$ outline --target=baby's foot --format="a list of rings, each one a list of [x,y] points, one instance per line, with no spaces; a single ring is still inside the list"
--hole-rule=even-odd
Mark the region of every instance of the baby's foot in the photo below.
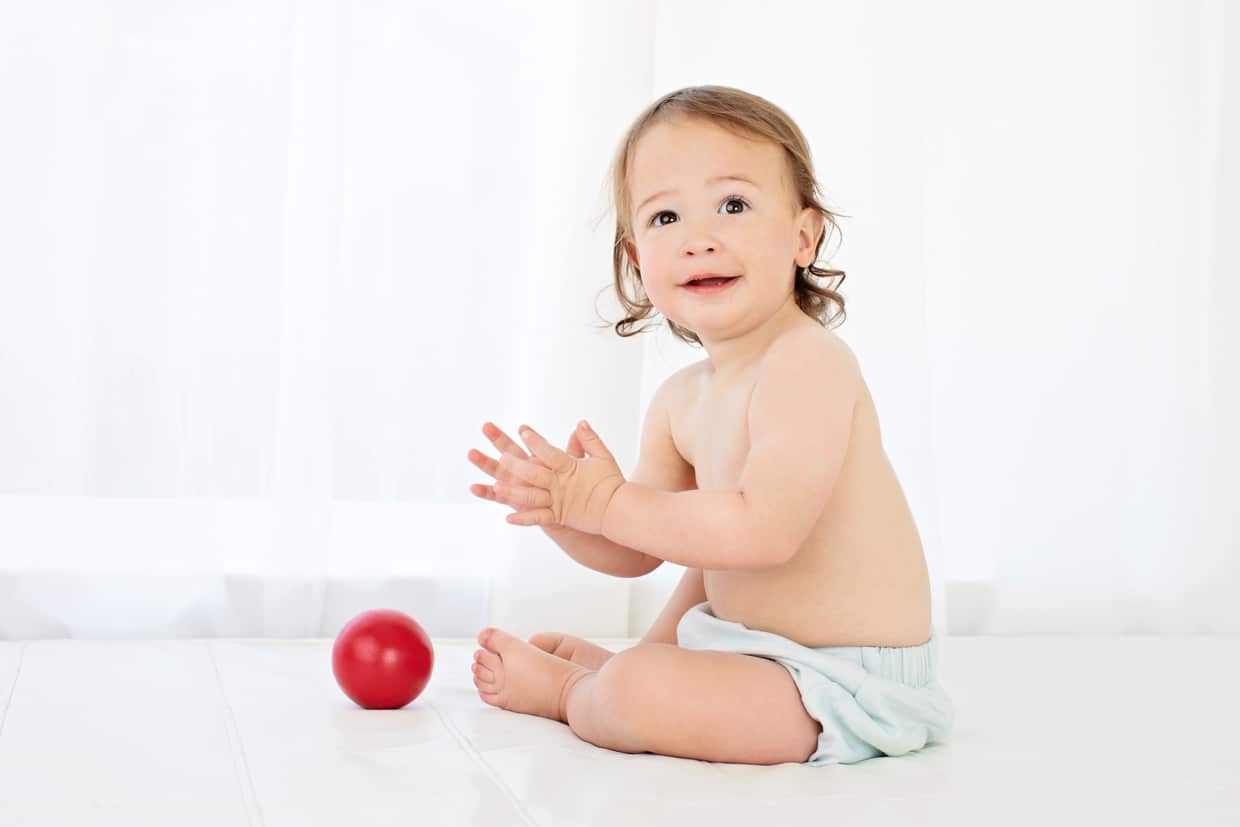
[[[478,642],[484,648],[475,652],[474,681],[480,696],[486,703],[515,712],[535,715],[566,722],[565,702],[569,689],[592,670],[555,656],[496,628],[489,627],[479,633]]]
[[[531,644],[544,651],[592,670],[599,670],[615,653],[605,648],[575,636],[559,633],[537,633],[528,639]]]

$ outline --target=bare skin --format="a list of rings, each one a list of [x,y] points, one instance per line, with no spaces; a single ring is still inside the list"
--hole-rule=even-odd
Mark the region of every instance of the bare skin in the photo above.
[[[528,641],[538,648],[555,656],[592,670],[597,670],[613,656],[614,652],[584,639],[563,633],[546,632],[533,634]]]
[[[808,646],[853,645],[910,646],[922,644],[929,635],[929,593],[924,560],[908,508],[882,448],[872,400],[859,376],[858,399],[850,434],[849,453],[824,513],[799,552],[784,565],[755,570],[704,571],[691,569],[646,637],[637,646],[617,654],[570,634],[542,632],[525,642],[493,627],[481,631],[472,671],[481,700],[498,708],[565,721],[584,741],[622,752],[647,752],[705,760],[760,764],[803,762],[813,754],[822,727],[807,713],[789,673],[773,660],[734,653],[686,650],[677,645],[675,626],[686,609],[706,599],[717,616],[777,633]],[[705,361],[679,372],[669,407],[670,437],[698,487],[735,485],[748,447],[745,411],[754,379],[752,371],[722,379]],[[489,435],[500,450],[525,453],[497,428]],[[494,462],[477,460],[479,467],[494,469]],[[755,712],[754,697],[768,699]]]
[[[704,571],[705,590],[716,616],[781,635],[809,647],[844,646],[908,647],[926,643],[931,633],[930,581],[921,542],[909,507],[882,444],[874,402],[859,372],[854,378],[857,396],[846,457],[832,492],[810,534],[793,557],[781,565],[758,569]],[[755,380],[753,369],[732,378],[721,378],[705,360],[684,369],[682,402],[671,409],[671,433],[678,452],[694,469],[699,489],[734,490],[749,448],[745,430],[746,408]],[[833,334],[806,318],[797,325],[818,328],[815,334],[833,338],[839,347],[848,347]]]
[[[789,673],[773,661],[734,653],[685,650],[677,646],[676,624],[690,607],[709,600],[720,617],[730,605],[743,610],[733,617],[752,629],[769,629],[811,646],[850,645],[914,646],[929,636],[929,617],[920,614],[930,600],[919,601],[920,543],[900,550],[899,537],[906,537],[911,519],[891,475],[885,456],[871,454],[866,474],[857,471],[867,460],[846,460],[836,492],[804,549],[781,568],[720,572],[689,569],[651,629],[634,648],[618,653],[563,632],[539,632],[526,642],[496,629],[481,630],[472,670],[480,699],[496,707],[561,720],[583,739],[613,750],[750,764],[801,763],[816,751],[820,725],[808,715]],[[748,397],[748,387],[719,382],[702,362],[681,372],[670,413],[672,440],[700,460],[694,468],[698,484],[724,484],[723,471],[738,473],[746,440],[730,438],[718,428],[744,429],[744,410],[733,409]],[[867,392],[858,406],[852,433],[851,457],[879,448],[877,422]],[[910,579],[898,588],[876,589],[868,571],[886,544],[895,551],[884,583],[899,583],[901,553]],[[755,610],[802,598],[805,577],[816,577],[813,588],[827,611],[816,618],[803,602],[782,616]],[[882,518],[850,516],[837,503],[867,501],[875,508],[889,502]],[[500,450],[522,451],[497,428],[491,439]],[[866,542],[848,541],[861,519],[870,525]],[[777,598],[747,604],[746,597],[764,590]],[[829,629],[833,635],[816,639],[806,630]],[[845,580],[837,585],[823,582],[824,572]],[[753,697],[769,698],[756,715]],[[649,687],[662,687],[656,704]]]
[[[787,562],[757,569],[689,570],[658,620],[639,644],[616,654],[571,635],[544,632],[523,641],[495,628],[482,629],[472,671],[482,701],[497,707],[563,721],[588,742],[622,752],[647,752],[712,761],[763,764],[806,761],[815,751],[821,726],[808,715],[788,671],[771,659],[733,653],[681,648],[675,636],[676,623],[688,608],[706,600],[717,617],[778,634],[806,646],[917,646],[926,642],[930,633],[929,576],[913,516],[882,445],[873,399],[858,370],[850,376],[805,377],[807,382],[828,382],[856,398],[843,465],[810,535]],[[678,187],[675,195],[655,197],[637,216],[629,257],[641,264],[645,289],[662,314],[697,333],[710,357],[669,378],[667,479],[689,479],[698,489],[735,491],[749,452],[748,408],[763,356],[777,339],[813,328],[839,349],[847,345],[797,308],[778,272],[793,258],[801,267],[813,260],[820,225],[812,211],[788,209],[781,151],[702,125],[680,123],[656,127],[638,144],[631,183],[635,201],[662,187]],[[685,289],[687,276],[704,272],[741,275],[729,290],[708,296]],[[757,186],[711,184],[711,175],[743,171]],[[498,429],[488,435],[499,449],[526,458],[525,452]],[[479,496],[507,503],[491,486],[477,486]],[[470,456],[477,466],[495,475],[493,459]]]
[[[788,671],[771,659],[721,652],[683,649],[673,644],[645,643],[615,654],[596,671],[561,658],[490,626],[479,633],[478,642],[482,647],[473,666],[475,684],[483,701],[501,709],[563,721],[583,740],[615,751],[633,753],[644,752],[718,762],[757,764],[802,763],[816,751],[821,727],[806,712]],[[765,704],[754,704],[754,698],[769,699]]]

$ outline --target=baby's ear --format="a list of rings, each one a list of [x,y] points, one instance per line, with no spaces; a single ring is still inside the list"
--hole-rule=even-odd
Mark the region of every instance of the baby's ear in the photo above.
[[[801,221],[802,221],[798,239],[799,245],[796,257],[796,262],[799,266],[806,267],[813,263],[815,251],[821,235],[825,227],[825,218],[820,212],[812,208],[807,208],[802,211]],[[805,258],[805,264],[800,262]]]

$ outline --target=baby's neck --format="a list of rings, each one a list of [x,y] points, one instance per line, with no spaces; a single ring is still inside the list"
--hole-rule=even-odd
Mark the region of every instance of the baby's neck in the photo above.
[[[708,355],[707,371],[713,381],[728,382],[745,375],[758,364],[773,341],[788,330],[804,326],[820,326],[801,310],[794,297],[790,296],[788,301],[774,314],[758,326],[738,336],[729,339],[713,340],[699,332],[698,335]]]

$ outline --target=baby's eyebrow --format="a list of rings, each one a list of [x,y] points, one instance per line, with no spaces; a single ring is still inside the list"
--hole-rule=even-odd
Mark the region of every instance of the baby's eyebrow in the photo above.
[[[741,175],[720,175],[706,180],[709,185],[720,181],[731,180],[747,183],[756,188],[761,189],[757,183],[746,177]],[[653,200],[660,197],[678,192],[678,190],[672,189],[668,189],[653,194],[641,202],[638,206],[635,212],[640,212],[643,207],[648,203]]]

